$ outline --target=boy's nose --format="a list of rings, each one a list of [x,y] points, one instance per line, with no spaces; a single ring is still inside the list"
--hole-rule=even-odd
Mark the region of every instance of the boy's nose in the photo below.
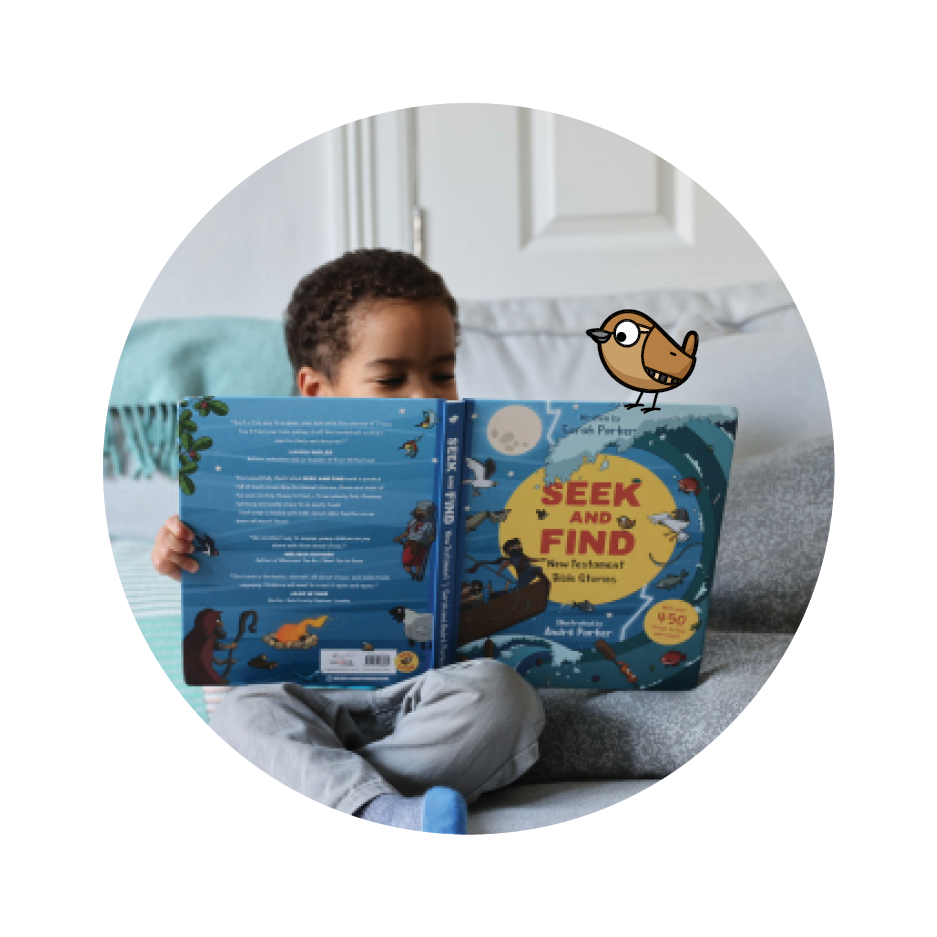
[[[410,382],[408,396],[415,398],[433,398],[437,396],[437,392],[429,379],[421,378],[415,378]]]

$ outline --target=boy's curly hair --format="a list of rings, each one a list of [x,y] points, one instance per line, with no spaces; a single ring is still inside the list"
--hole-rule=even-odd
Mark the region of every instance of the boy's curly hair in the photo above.
[[[453,317],[458,338],[458,306],[441,277],[413,254],[383,249],[362,249],[349,252],[321,266],[298,282],[285,314],[285,336],[288,354],[295,373],[307,366],[323,372],[331,381],[340,364],[350,351],[349,328],[352,310],[361,303],[377,299],[398,299],[412,301],[437,301],[448,308]]]

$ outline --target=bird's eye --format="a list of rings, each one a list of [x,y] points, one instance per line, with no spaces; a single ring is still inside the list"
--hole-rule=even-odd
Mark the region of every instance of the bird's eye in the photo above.
[[[626,319],[616,325],[614,333],[614,338],[619,345],[626,347],[630,347],[637,343],[640,335],[640,330],[635,322]]]

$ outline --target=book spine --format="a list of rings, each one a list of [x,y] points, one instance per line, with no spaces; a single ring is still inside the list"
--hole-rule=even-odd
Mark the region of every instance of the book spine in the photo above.
[[[472,398],[463,401],[462,414],[462,428],[461,445],[456,473],[456,487],[458,494],[457,504],[456,535],[453,590],[455,594],[454,614],[451,629],[451,659],[454,663],[459,645],[461,590],[464,567],[464,544],[466,532],[466,512],[465,505],[471,489],[464,484],[466,468],[465,458],[470,455],[473,427],[474,402]]]
[[[434,666],[443,667],[454,662],[458,625],[459,547],[462,518],[461,466],[463,458],[466,406],[464,401],[445,402],[442,411],[442,429],[439,435],[440,453],[438,457],[437,493],[440,515],[437,540],[438,544],[435,599],[433,611],[434,635]]]

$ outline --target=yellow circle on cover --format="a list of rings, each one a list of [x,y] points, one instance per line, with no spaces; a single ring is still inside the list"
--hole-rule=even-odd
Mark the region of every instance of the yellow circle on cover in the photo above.
[[[664,645],[676,645],[687,641],[693,634],[698,626],[699,617],[693,606],[681,599],[667,599],[653,605],[646,614],[644,625],[645,631],[649,638],[656,643]]]
[[[418,655],[411,651],[402,651],[396,655],[395,662],[396,669],[400,672],[407,673],[413,672],[419,665],[419,659]]]
[[[550,601],[562,604],[586,602],[596,605],[614,602],[641,589],[658,574],[675,550],[679,535],[660,521],[668,519],[677,505],[665,484],[653,472],[630,459],[603,453],[574,470],[567,481],[559,484],[551,475],[549,484],[542,468],[520,482],[505,505],[507,517],[499,526],[500,544],[516,538],[533,565],[540,567],[551,583]],[[466,536],[466,551],[472,553],[472,532]],[[501,576],[515,573],[509,566]]]

